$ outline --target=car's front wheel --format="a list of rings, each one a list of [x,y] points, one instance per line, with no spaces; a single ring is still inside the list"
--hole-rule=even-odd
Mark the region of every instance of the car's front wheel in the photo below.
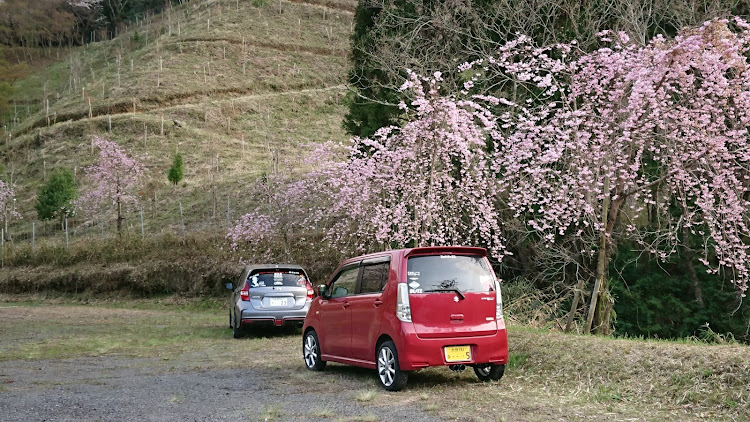
[[[307,369],[313,371],[323,371],[327,363],[321,359],[321,350],[318,338],[316,332],[313,330],[309,330],[304,337],[303,342],[303,356]]]
[[[386,341],[380,345],[376,355],[378,376],[382,386],[389,391],[399,391],[406,385],[408,378],[408,374],[401,370],[398,360],[398,354],[395,345],[392,341]]]
[[[481,364],[474,366],[474,371],[480,381],[486,382],[489,381],[496,381],[503,377],[505,366],[504,364],[497,365],[487,363],[489,364]]]

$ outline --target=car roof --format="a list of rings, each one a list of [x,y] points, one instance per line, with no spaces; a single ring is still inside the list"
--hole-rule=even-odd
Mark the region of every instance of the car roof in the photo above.
[[[350,264],[354,262],[388,255],[393,256],[405,256],[438,254],[448,252],[472,255],[487,256],[486,248],[466,246],[430,246],[426,247],[408,248],[384,251],[353,257],[345,260],[342,265]]]
[[[251,272],[256,270],[267,269],[279,269],[296,270],[300,270],[306,272],[302,266],[294,264],[250,264],[245,267],[245,271]]]

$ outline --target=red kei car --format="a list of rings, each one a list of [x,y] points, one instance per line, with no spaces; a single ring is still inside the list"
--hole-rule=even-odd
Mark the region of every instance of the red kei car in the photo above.
[[[408,372],[432,366],[449,366],[454,370],[462,370],[471,365],[479,379],[485,381],[501,379],[508,359],[507,335],[502,312],[502,302],[499,284],[482,248],[453,246],[449,247],[426,247],[389,251],[357,257],[344,261],[325,285],[319,285],[319,295],[313,300],[303,327],[303,356],[308,370],[321,371],[329,361],[376,369],[381,383],[386,390],[396,391],[405,387]]]

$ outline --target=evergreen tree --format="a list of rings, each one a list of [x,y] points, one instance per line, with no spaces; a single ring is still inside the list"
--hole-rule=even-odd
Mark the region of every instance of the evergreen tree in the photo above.
[[[51,220],[55,218],[59,218],[62,226],[65,217],[72,214],[73,208],[71,202],[77,198],[77,185],[73,174],[68,168],[59,168],[52,172],[46,184],[40,187],[38,194],[37,204],[35,206],[39,219],[44,220]]]
[[[366,137],[373,135],[377,129],[394,124],[398,113],[398,108],[384,104],[388,102],[397,103],[399,96],[395,89],[387,87],[386,74],[380,69],[372,64],[368,58],[374,49],[376,40],[371,31],[374,26],[375,20],[381,8],[373,7],[366,2],[361,1],[356,9],[354,31],[352,35],[352,68],[349,74],[349,83],[356,89],[356,93],[348,93],[347,98],[349,110],[345,117],[343,124],[345,130],[352,135]]]
[[[183,166],[183,160],[181,154],[177,153],[174,158],[173,163],[167,174],[169,181],[176,185],[183,179],[183,173],[184,175]]]

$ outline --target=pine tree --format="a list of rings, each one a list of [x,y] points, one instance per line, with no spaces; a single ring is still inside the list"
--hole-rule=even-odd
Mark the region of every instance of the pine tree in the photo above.
[[[176,185],[183,179],[183,160],[181,154],[177,153],[174,158],[173,163],[167,174],[169,181]]]
[[[62,226],[65,217],[70,215],[74,209],[71,203],[77,196],[77,185],[73,174],[68,168],[58,168],[52,172],[46,184],[42,185],[39,189],[37,203],[35,206],[39,219],[44,220],[51,220],[55,218],[59,218]]]

